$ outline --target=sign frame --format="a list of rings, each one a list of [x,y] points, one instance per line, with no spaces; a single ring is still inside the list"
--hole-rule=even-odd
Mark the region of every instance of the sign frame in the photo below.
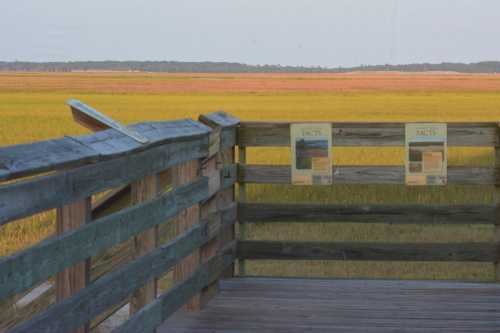
[[[447,135],[447,123],[407,123],[405,126],[405,184],[408,186],[442,186],[447,185],[448,152]]]
[[[332,123],[295,123],[290,125],[290,138],[292,163],[291,164],[291,181],[293,185],[330,185],[333,183],[332,142]]]

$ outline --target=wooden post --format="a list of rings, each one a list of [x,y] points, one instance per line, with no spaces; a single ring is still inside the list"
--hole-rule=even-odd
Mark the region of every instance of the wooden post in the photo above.
[[[90,258],[84,261],[66,269],[60,272],[56,276],[56,300],[59,302],[75,294],[80,290],[86,287],[89,282],[90,272]],[[63,206],[57,209],[57,234],[59,235],[74,229],[76,229],[85,224],[90,222],[91,218],[91,201],[90,197],[77,202]],[[88,324],[72,332],[79,333],[84,333],[89,332],[89,322]]]
[[[234,150],[236,143],[237,131],[240,120],[222,111],[213,113],[206,115],[199,116],[199,121],[205,124],[213,129],[211,136],[209,147],[209,155],[215,154],[216,163],[216,167],[221,177],[221,186],[224,181],[225,177],[230,176],[221,173],[225,166],[235,164],[235,154]],[[216,196],[216,210],[220,211],[230,206],[235,200],[235,196],[234,185],[228,188],[219,190]],[[235,240],[235,230],[234,224],[222,229],[219,238],[219,248],[222,248]],[[221,278],[229,278],[234,276],[234,265],[231,265],[226,271],[221,274]]]
[[[159,190],[159,177],[156,175],[150,175],[139,181],[132,183],[131,194],[132,204],[136,204],[153,199],[157,194]],[[134,257],[137,258],[142,256],[150,252],[156,248],[158,235],[158,228],[157,226],[143,232],[134,238]],[[138,311],[143,307],[155,299],[157,291],[157,281],[153,280],[138,290],[132,296],[130,304],[130,313],[131,315]]]
[[[246,200],[246,192],[245,183],[240,182],[238,183],[239,189],[239,196],[238,201],[243,204]],[[239,157],[238,161],[240,166],[244,166],[246,162],[246,148],[239,146],[238,149],[239,153]],[[245,224],[239,221],[239,234],[238,241],[245,241],[245,233],[246,229]],[[245,276],[245,261],[241,259],[238,263],[239,271],[239,276]]]
[[[198,177],[200,167],[198,159],[173,167],[173,185],[177,187],[180,185],[190,183]],[[200,250],[195,250],[194,252],[185,258],[178,264],[174,268],[173,276],[174,280],[174,284],[180,282],[191,275],[198,268],[200,261]],[[199,222],[200,211],[198,203],[182,211],[175,220],[176,235],[180,235],[191,228]],[[191,311],[195,311],[200,310],[201,304],[200,295],[198,294],[191,299],[185,306],[186,310]]]
[[[496,223],[494,229],[494,241],[498,247],[500,240],[500,123],[497,127],[498,134],[497,135],[498,141],[495,146],[495,188],[494,199],[496,207]],[[497,253],[497,259],[495,263],[495,281],[500,281],[500,253]]]
[[[235,201],[235,193],[234,186],[233,186],[222,191],[218,195],[218,200],[217,202],[219,210],[228,206]],[[234,224],[229,227],[223,228],[221,235],[221,247],[223,247],[235,240],[235,228]],[[221,151],[220,156],[222,162],[221,167],[230,164],[234,164],[235,160],[234,146]],[[234,277],[234,263],[226,271],[222,273],[221,278],[230,278]]]
[[[221,182],[220,171],[217,167],[217,156],[213,156],[203,162],[202,169],[202,175],[209,177],[209,192],[211,193],[221,187]],[[204,263],[216,255],[218,250],[220,241],[219,237],[218,236],[200,248],[201,263]],[[217,212],[217,194],[207,201],[200,205],[200,220],[207,220],[210,214]],[[203,289],[200,295],[200,307],[203,307],[208,301],[211,298],[218,292],[218,281],[216,281]]]

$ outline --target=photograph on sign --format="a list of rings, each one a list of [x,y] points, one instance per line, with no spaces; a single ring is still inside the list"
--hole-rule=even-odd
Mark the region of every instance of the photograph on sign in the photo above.
[[[406,185],[412,186],[425,185],[447,185],[447,124],[406,124]]]
[[[290,126],[291,134],[292,158],[292,184],[297,185],[327,185],[332,183],[332,129],[331,124],[293,124]]]

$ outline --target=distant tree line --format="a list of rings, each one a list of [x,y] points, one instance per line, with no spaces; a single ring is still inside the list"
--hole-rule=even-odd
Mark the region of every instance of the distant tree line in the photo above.
[[[316,67],[269,65],[251,65],[227,62],[189,62],[167,61],[90,61],[68,62],[0,62],[0,71],[28,71],[51,72],[92,71],[128,71],[182,73],[339,73],[355,71],[391,71],[412,72],[445,71],[464,73],[500,73],[500,62],[492,61],[466,64],[462,63],[450,63],[432,64],[428,63],[400,65],[385,65],[350,67],[340,67],[336,68]]]

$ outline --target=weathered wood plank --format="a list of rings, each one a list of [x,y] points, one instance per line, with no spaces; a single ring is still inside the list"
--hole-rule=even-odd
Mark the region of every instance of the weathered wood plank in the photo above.
[[[225,149],[233,147],[237,144],[237,128],[235,127],[230,127],[228,128],[223,128],[221,132],[221,149]]]
[[[70,297],[86,287],[89,282],[90,276],[90,256],[72,266],[67,268],[56,274],[55,284],[56,296],[56,301],[60,302]],[[91,200],[89,196],[83,200],[58,208],[56,220],[57,234],[61,235],[83,226],[91,221]],[[75,333],[85,333],[89,331],[89,324],[87,321],[83,326],[78,328],[73,331]]]
[[[229,205],[229,201],[224,200],[227,196],[224,195],[223,191],[232,189],[237,177],[237,169],[233,159],[227,160],[224,155],[224,150],[232,152],[234,148],[236,135],[236,127],[240,121],[222,112],[199,116],[199,121],[212,128],[211,136],[216,136],[210,140],[217,146],[210,148],[213,155],[210,159],[203,161],[202,166],[203,175],[208,176],[215,182],[215,187],[220,188],[209,201],[202,204],[201,209],[201,217],[203,218],[211,211],[215,211],[222,205]],[[220,247],[225,245],[227,241],[228,230],[234,230],[234,226],[222,228],[219,237],[212,243],[201,249],[201,261],[205,262],[215,255]],[[207,302],[217,294],[218,290],[218,279],[202,290],[200,300],[201,307],[204,307]],[[224,148],[229,146],[231,148]]]
[[[173,167],[173,180],[174,186],[179,186],[193,180],[200,176],[200,163],[197,159],[196,161],[192,161]],[[188,230],[200,222],[200,204],[196,204],[188,207],[177,216],[174,222],[175,224],[175,231],[177,235],[181,234],[187,230]],[[178,282],[183,280],[197,269],[200,263],[200,251],[198,248],[174,267],[173,274],[174,282]],[[201,305],[201,299],[198,293],[186,306],[187,309],[193,311],[199,310]]]
[[[212,210],[217,210],[222,206],[228,206],[232,201],[226,200],[227,196],[224,192],[232,191],[234,185],[237,177],[237,169],[233,159],[227,159],[227,154],[233,152],[236,141],[236,128],[239,123],[239,119],[233,117],[223,112],[218,112],[205,115],[201,115],[198,120],[213,129],[212,135],[220,135],[219,140],[215,140],[218,146],[211,150],[216,154],[209,160],[204,162],[202,166],[203,174],[207,176],[214,173],[218,176],[213,177],[214,181],[220,184],[219,189],[211,200],[203,204],[201,208],[201,214],[202,218]],[[206,248],[201,249],[202,262],[204,262],[216,254],[218,249],[226,245],[229,240],[227,238],[229,231],[234,230],[234,226],[230,226],[225,228],[221,228],[221,233],[214,244],[210,245]],[[218,278],[210,285],[202,290],[200,302],[202,307],[218,293]]]
[[[199,116],[199,121],[213,128],[221,128],[221,136],[220,140],[221,146],[221,150],[228,148],[234,147],[236,145],[237,127],[241,121],[239,119],[228,114],[222,111]]]
[[[333,169],[333,180],[334,184],[404,184],[404,167],[400,166],[335,166]],[[238,181],[248,183],[291,184],[291,171],[290,166],[280,165],[240,165],[238,167]],[[448,167],[448,183],[454,185],[491,185],[496,183],[494,168],[484,167]]]
[[[7,330],[43,311],[55,300],[55,294],[54,287],[52,287],[24,307],[15,309],[15,314],[10,314],[5,310],[13,309],[11,304],[10,308],[7,304],[0,306],[1,314],[0,319],[9,318],[9,320],[3,320],[0,326],[0,330],[3,329]],[[115,270],[132,261],[132,246],[120,247],[113,257],[107,260],[100,258],[94,262],[91,271],[91,281],[95,281],[106,274]],[[236,204],[233,203],[227,206],[220,207],[215,215],[220,215],[222,230],[233,227],[236,222]],[[107,310],[92,320],[91,329],[107,318],[111,314]],[[208,232],[212,235],[217,232],[211,223]],[[213,220],[218,217],[209,216],[208,221]],[[131,245],[130,240],[120,244]],[[120,305],[115,308],[120,308]],[[221,253],[228,253],[226,251]]]
[[[326,222],[341,223],[345,222],[352,223],[381,223],[404,224],[496,224],[496,207],[483,205],[420,205],[416,204],[394,205],[339,205],[303,204],[241,203],[238,207],[240,222],[248,223],[293,222],[305,223]]]
[[[211,127],[222,127],[220,128],[233,127],[239,125],[240,119],[233,116],[223,111],[220,111],[211,113],[208,114],[200,115],[199,120],[203,123]]]
[[[223,186],[223,189],[219,192],[217,200],[217,204],[219,208],[227,206],[232,205],[236,206],[235,199],[235,188],[234,183],[226,187],[227,186]],[[233,242],[236,238],[235,229],[234,225],[223,229],[221,233],[221,247],[226,246]],[[220,156],[224,167],[232,165],[235,161],[235,155],[234,148],[233,147],[225,149],[221,152]],[[231,265],[221,276],[221,278],[232,278],[234,275],[234,265]],[[238,219],[235,212],[234,220]],[[224,176],[224,180],[228,179]]]
[[[61,168],[69,167],[98,161],[98,154],[89,147],[87,147],[69,137],[66,137],[61,139],[38,142],[30,144],[24,144],[5,147],[0,148],[0,180],[7,180],[40,172],[49,171],[54,164]]]
[[[334,331],[345,332],[417,332],[421,333],[434,332],[494,332],[498,326],[500,306],[500,293],[497,285],[488,283],[478,284],[449,282],[445,283],[433,281],[398,281],[296,279],[240,278],[221,281],[221,293],[202,312],[196,313],[177,312],[158,328],[157,333],[188,333],[275,332],[309,332],[318,333]]]
[[[131,206],[131,184],[108,191],[105,195],[98,198],[92,203],[92,219],[97,219]],[[164,193],[170,190],[170,183],[167,184],[166,173],[164,172],[159,172],[161,192]]]
[[[405,143],[405,123],[333,123],[332,126],[333,145],[338,146],[403,146]],[[266,122],[242,122],[239,127],[238,140],[239,146],[290,146],[290,123]],[[496,124],[490,123],[448,123],[448,146],[495,146],[499,141],[496,135]]]
[[[159,172],[180,163],[199,158],[207,155],[208,141],[206,137],[202,137],[182,142],[167,144],[134,154],[111,160],[64,171],[30,180],[23,181],[18,183],[0,186],[0,225],[12,220],[20,218],[75,201],[110,188],[118,187],[142,178],[147,175]]]
[[[0,301],[0,332],[6,331],[39,313],[47,309],[51,304],[55,303],[55,288],[53,285],[37,296],[32,295],[32,290],[28,289],[19,295],[23,295],[30,294],[29,301],[21,305],[17,303],[9,305]],[[90,281],[94,281],[105,274],[126,263],[131,260],[127,260],[130,256],[117,252],[109,261],[97,260],[97,262],[93,262],[90,272]],[[111,313],[107,311],[93,319],[90,325],[91,330],[108,317]],[[124,244],[131,243],[126,241]]]
[[[131,190],[132,204],[139,204],[154,199],[159,192],[159,178],[157,174],[150,175],[141,180],[132,183]],[[152,251],[156,248],[158,240],[158,224],[140,233],[134,237],[134,249],[133,253],[134,259],[138,259]],[[152,301],[156,297],[157,289],[157,283],[156,279],[154,279],[135,291],[130,300],[130,314],[133,314]]]
[[[11,332],[67,332],[89,320],[109,307],[119,302],[149,281],[162,275],[195,249],[207,242],[215,236],[217,232],[210,232],[210,226],[206,224],[194,227],[165,245],[161,246],[129,264],[99,279],[77,294],[53,306],[49,309],[30,320],[14,328]]]
[[[247,182],[244,177],[245,173],[244,170],[247,170],[248,166],[246,163],[246,148],[240,145],[238,148],[238,184],[238,203],[246,203],[246,184]],[[246,237],[246,227],[244,223],[239,223],[238,233],[238,241],[244,241]],[[246,270],[244,258],[238,258],[238,276],[244,276]],[[290,174],[290,182],[291,180],[291,172]],[[238,222],[240,217],[238,215]]]
[[[217,155],[220,148],[220,142],[216,152],[216,154],[207,160],[203,161],[202,166],[202,175],[210,178],[210,179],[215,181],[214,187],[220,189],[222,184],[222,174],[217,165],[218,157]],[[220,244],[220,234],[211,241],[211,242],[200,248],[200,256],[201,263],[205,263],[216,254]],[[218,191],[216,191],[211,198],[200,205],[200,219],[206,219],[212,213],[217,211],[217,195]],[[217,293],[218,280],[215,280],[212,284],[203,289],[200,294],[200,307],[203,308],[208,301]],[[221,223],[218,220],[219,228]]]
[[[222,179],[222,182],[220,190],[221,191],[228,189],[233,189],[233,187],[237,181],[238,173],[238,168],[236,164],[224,164],[220,170]]]
[[[173,289],[161,296],[147,307],[137,313],[121,326],[112,332],[119,332],[124,333],[129,332],[134,333],[145,332],[153,332],[159,326],[171,315],[178,310],[187,302],[191,299],[205,286],[216,280],[221,273],[232,261],[231,259],[226,259],[222,256],[216,256],[206,263],[201,265],[192,275],[177,284]]]
[[[107,216],[84,226],[79,229],[45,241],[26,250],[0,260],[0,300],[21,291],[47,279],[52,275],[63,269],[87,258],[96,255],[101,251],[118,244],[150,228],[176,216],[179,212],[195,203],[208,198],[208,181],[205,177],[191,183],[164,194],[158,198]]]
[[[428,243],[390,243],[326,242],[260,241],[243,241],[238,243],[238,258],[247,259],[306,260],[356,260],[369,261],[373,260],[380,261],[460,261],[491,262],[496,261],[497,245],[489,243],[458,243],[450,244]]]
[[[147,150],[153,147],[179,141],[204,137],[208,140],[209,128],[201,123],[189,119],[166,122],[154,122],[137,124],[130,127],[151,140],[148,144],[143,145],[113,129],[103,131],[90,135],[75,137],[68,137],[60,139],[0,148],[0,180],[6,180],[48,171],[59,170],[63,168],[72,167],[118,157],[125,154]]]

